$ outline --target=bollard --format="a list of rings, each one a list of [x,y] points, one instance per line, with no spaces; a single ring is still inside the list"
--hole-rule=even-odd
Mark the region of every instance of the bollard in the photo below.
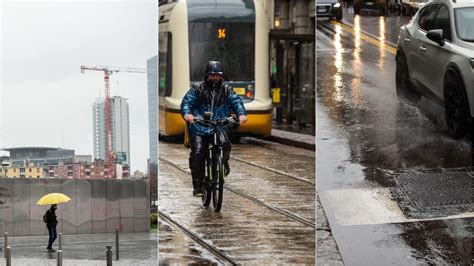
[[[107,264],[105,265],[109,266],[112,266],[112,249],[111,251],[112,246],[106,246],[106,256]]]
[[[62,250],[62,233],[59,233],[59,237],[58,235],[59,241],[59,250]]]
[[[8,245],[8,232],[5,232],[4,235],[4,248],[5,252],[4,255],[5,259],[7,257],[6,250],[6,249]]]
[[[6,266],[11,266],[11,247],[9,246],[7,246],[5,250],[6,264]]]
[[[58,250],[57,253],[57,266],[62,266],[62,256],[63,258],[62,254],[62,250]]]
[[[118,262],[119,258],[119,229],[117,226],[116,231],[116,259]]]

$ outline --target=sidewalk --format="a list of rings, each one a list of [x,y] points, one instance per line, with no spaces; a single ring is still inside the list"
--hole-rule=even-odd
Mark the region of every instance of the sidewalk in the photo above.
[[[270,141],[301,148],[309,150],[315,151],[315,135],[307,133],[311,133],[311,129],[307,128],[300,129],[293,125],[281,124],[277,124],[273,121],[272,127],[271,136],[267,137],[256,137]],[[305,134],[299,133],[304,132]]]
[[[115,233],[99,234],[88,234],[64,235],[62,240],[63,252],[63,265],[105,265],[106,261],[106,246],[112,246],[113,260],[114,265],[157,265],[157,232],[154,230],[148,233],[122,233],[119,235],[120,245],[119,249],[120,261],[115,261],[116,252],[115,243]],[[57,253],[48,252],[46,248],[48,236],[35,236],[9,237],[8,239],[12,254],[12,265],[56,265],[57,261]],[[5,265],[4,250],[1,251],[0,265]],[[57,239],[52,247],[57,250],[59,240]],[[3,249],[3,237],[0,242]]]

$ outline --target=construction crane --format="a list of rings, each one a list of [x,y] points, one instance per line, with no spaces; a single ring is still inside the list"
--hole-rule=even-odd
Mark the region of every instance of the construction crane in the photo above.
[[[115,171],[112,166],[113,160],[114,155],[112,149],[112,130],[110,102],[110,81],[109,77],[114,73],[118,72],[141,73],[147,73],[147,69],[142,68],[118,67],[102,66],[93,67],[85,66],[81,66],[81,73],[85,73],[85,70],[98,71],[104,72],[105,94],[105,126],[104,133],[106,148],[106,156],[105,160],[106,168],[105,178],[111,178],[115,175]]]

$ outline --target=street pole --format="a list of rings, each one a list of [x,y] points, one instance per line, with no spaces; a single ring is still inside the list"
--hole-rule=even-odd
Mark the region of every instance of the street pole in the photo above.
[[[116,231],[116,259],[118,262],[119,258],[119,229],[117,226]]]
[[[11,247],[9,246],[7,246],[5,250],[6,260],[6,266],[11,266]]]
[[[112,266],[112,249],[111,251],[112,246],[106,246],[106,265],[108,266]]]
[[[7,253],[8,239],[8,232],[5,232],[4,235],[4,245],[5,255],[4,253],[5,258],[7,257]]]

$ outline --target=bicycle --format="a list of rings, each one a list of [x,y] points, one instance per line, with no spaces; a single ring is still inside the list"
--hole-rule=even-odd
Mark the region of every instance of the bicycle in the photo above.
[[[223,154],[223,144],[218,142],[218,134],[222,131],[222,127],[227,125],[236,126],[239,124],[233,117],[229,117],[219,120],[213,121],[206,119],[198,118],[194,118],[195,122],[204,124],[213,127],[213,139],[209,144],[206,156],[206,173],[203,182],[202,189],[203,193],[202,200],[203,206],[208,207],[212,197],[213,207],[215,212],[219,212],[222,206],[223,196],[224,175]]]

